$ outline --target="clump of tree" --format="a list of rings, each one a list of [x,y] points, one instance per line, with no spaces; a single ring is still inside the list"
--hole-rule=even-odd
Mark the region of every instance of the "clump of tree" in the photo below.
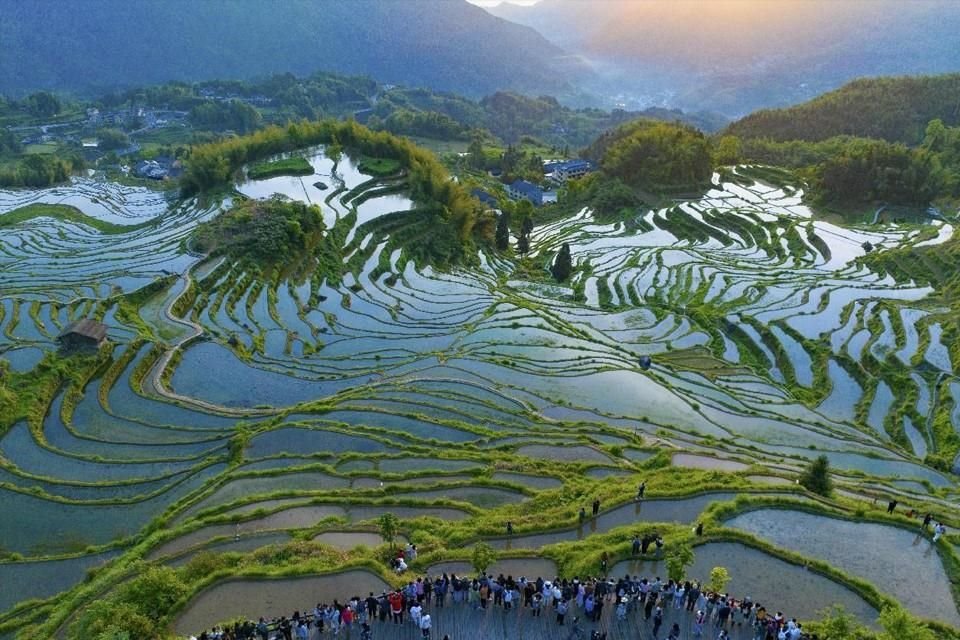
[[[829,496],[832,491],[832,481],[830,477],[830,473],[829,460],[826,455],[820,455],[815,460],[811,461],[807,467],[801,474],[799,478],[799,483],[808,490],[824,496]]]
[[[189,588],[173,569],[163,566],[150,566],[131,581],[119,587],[114,595],[96,600],[86,605],[70,629],[70,638],[135,638],[150,639],[162,637],[166,618],[177,602],[187,595]]]
[[[551,267],[551,272],[554,278],[559,282],[563,282],[568,279],[572,271],[572,259],[569,244],[564,242],[559,250]]]
[[[19,140],[12,130],[5,128],[0,128],[0,155],[9,154],[11,155],[18,154],[23,150]]]
[[[324,227],[322,214],[319,207],[285,199],[280,196],[264,200],[249,200],[240,203],[228,212],[211,221],[198,226],[192,238],[193,248],[198,251],[228,255],[239,260],[248,260],[268,264],[275,264],[280,260],[290,262],[292,258],[302,255],[317,243]]]
[[[122,130],[114,128],[101,128],[96,132],[99,148],[107,151],[125,148],[129,146],[130,142],[129,136]]]
[[[41,188],[65,182],[69,179],[70,175],[84,168],[84,163],[82,159],[74,155],[66,156],[56,156],[48,154],[32,154],[24,157],[16,162],[0,167],[0,187],[24,187]]]
[[[867,628],[841,606],[837,605],[821,613],[821,619],[804,625],[804,629],[809,631],[819,637],[828,640],[933,640],[940,638],[951,638],[956,637],[954,633],[948,632],[942,627],[936,631],[926,624],[917,619],[900,606],[888,605],[883,607],[877,621],[880,627],[879,631]]]
[[[926,205],[940,193],[943,183],[939,164],[931,153],[924,149],[909,149],[904,145],[875,140],[853,139],[838,153],[831,156],[815,168],[812,175],[812,184],[819,197],[830,202],[870,202],[877,201],[922,206]]]
[[[757,111],[728,126],[725,132],[743,139],[762,138],[781,142],[795,140],[817,142],[840,136],[857,136],[915,145],[922,141],[928,121],[939,119],[951,125],[960,124],[960,113],[957,109],[957,97],[960,93],[960,73],[935,76],[891,77],[859,79],[805,103],[788,108]]]
[[[587,157],[599,162],[604,174],[622,181],[626,186],[655,192],[693,190],[708,186],[713,169],[710,141],[702,132],[688,125],[640,119],[619,127],[601,136],[586,152]]]
[[[247,133],[253,131],[262,125],[262,116],[256,108],[240,100],[228,100],[224,101],[207,101],[192,108],[189,113],[189,118],[192,124],[196,127],[220,131],[231,130],[241,133]]]
[[[608,177],[597,173],[591,173],[578,180],[572,180],[567,183],[564,201],[565,206],[577,209],[585,206],[590,208],[594,215],[600,220],[620,219],[634,215],[642,202],[635,190],[629,187],[620,179]]]
[[[61,100],[55,95],[49,92],[41,91],[32,94],[23,99],[20,106],[32,115],[39,118],[48,118],[56,115],[60,113],[63,107]]]
[[[398,134],[428,137],[447,140],[466,139],[469,130],[462,124],[445,114],[434,111],[414,111],[407,109],[398,109],[390,114],[382,123],[382,128],[392,133]]]

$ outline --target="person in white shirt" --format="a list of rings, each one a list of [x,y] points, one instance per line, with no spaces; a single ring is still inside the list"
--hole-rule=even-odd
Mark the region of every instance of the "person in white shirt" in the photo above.
[[[413,623],[419,628],[421,622],[422,616],[422,608],[419,603],[415,603],[410,610],[410,616]]]
[[[431,616],[428,614],[423,614],[420,619],[419,626],[421,630],[422,636],[425,640],[429,638],[432,624]]]

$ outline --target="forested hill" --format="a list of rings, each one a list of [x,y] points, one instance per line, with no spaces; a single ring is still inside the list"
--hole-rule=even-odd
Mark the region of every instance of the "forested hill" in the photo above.
[[[960,123],[960,73],[936,76],[888,77],[857,80],[805,103],[789,108],[757,111],[730,125],[725,132],[743,138],[769,138],[776,141],[801,140],[816,142],[840,135],[874,138],[913,145],[922,142],[928,122],[938,118],[950,127]]]
[[[15,93],[38,89],[75,90],[214,78],[250,78],[281,72],[305,74],[318,70],[370,75],[384,82],[445,89],[480,97],[501,89],[559,93],[584,70],[582,64],[529,28],[504,21],[463,0],[285,0],[281,2],[240,2],[233,0],[164,0],[156,2],[119,0],[85,0],[81,2],[50,2],[46,0],[0,0],[0,44],[0,93]]]

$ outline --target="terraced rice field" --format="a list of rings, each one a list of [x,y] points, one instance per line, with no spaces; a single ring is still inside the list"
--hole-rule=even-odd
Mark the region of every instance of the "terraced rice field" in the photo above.
[[[231,203],[174,202],[168,194],[85,179],[44,191],[0,192],[0,215],[32,202],[73,204],[89,216],[138,227],[128,233],[104,234],[75,224],[37,218],[0,234],[0,354],[16,373],[34,369],[68,322],[90,316],[107,324],[113,349],[109,363],[84,385],[60,388],[40,424],[16,423],[0,437],[0,498],[17,519],[0,519],[0,547],[19,556],[0,562],[0,575],[26,587],[0,594],[0,625],[25,614],[12,606],[26,597],[46,598],[81,581],[85,570],[133,552],[176,567],[200,551],[249,551],[303,534],[349,548],[345,531],[362,531],[357,542],[377,546],[372,520],[388,510],[402,518],[471,523],[491,516],[530,522],[529,531],[513,541],[485,532],[498,549],[540,550],[643,521],[690,524],[712,502],[733,499],[733,492],[608,509],[586,532],[535,522],[536,510],[561,499],[573,483],[639,482],[647,459],[663,449],[691,473],[727,472],[767,492],[811,458],[825,452],[847,491],[862,492],[862,478],[909,499],[956,500],[956,480],[921,463],[925,454],[939,450],[927,418],[948,405],[953,427],[960,432],[960,381],[939,327],[945,312],[923,286],[901,285],[858,264],[865,241],[882,251],[920,241],[917,227],[842,228],[813,218],[798,190],[718,182],[704,197],[641,215],[632,225],[598,223],[588,211],[534,229],[533,254],[546,257],[567,241],[579,270],[569,286],[515,278],[512,260],[480,250],[479,267],[445,272],[412,261],[363,224],[415,206],[396,182],[371,180],[346,156],[335,163],[317,149],[307,155],[316,176],[280,177],[236,185],[246,197],[276,194],[321,205],[327,227],[344,233],[345,274],[339,283],[307,276],[266,278],[242,263],[190,254],[189,233]],[[132,317],[122,309],[123,296],[164,278]],[[642,354],[654,360],[649,371],[638,366]],[[684,486],[657,488],[675,496]]]

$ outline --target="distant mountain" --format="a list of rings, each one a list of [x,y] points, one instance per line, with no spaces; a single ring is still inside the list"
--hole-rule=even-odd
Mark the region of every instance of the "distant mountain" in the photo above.
[[[724,132],[744,138],[767,138],[778,141],[801,140],[816,142],[840,135],[858,136],[917,145],[923,138],[927,124],[934,119],[941,119],[947,126],[957,126],[960,122],[960,73],[937,76],[872,78],[857,80],[805,103],[789,108],[758,111],[730,125]]]
[[[784,106],[810,98],[860,76],[945,73],[960,70],[960,5],[954,0],[704,0],[605,0],[596,3],[577,0],[544,0],[530,7],[504,3],[489,9],[491,13],[534,28],[560,46],[587,59],[608,77],[607,92],[642,93],[649,100],[687,109],[712,109],[735,117],[763,107]]]
[[[479,96],[503,89],[531,92],[563,93],[572,81],[588,73],[586,66],[529,28],[504,21],[463,0],[284,0],[280,3],[237,0],[83,0],[56,2],[45,0],[0,0],[0,92],[8,93],[42,89],[70,90],[101,89],[168,81],[219,78],[247,78],[282,72],[305,74],[318,70],[370,75],[381,82],[425,86]]]

